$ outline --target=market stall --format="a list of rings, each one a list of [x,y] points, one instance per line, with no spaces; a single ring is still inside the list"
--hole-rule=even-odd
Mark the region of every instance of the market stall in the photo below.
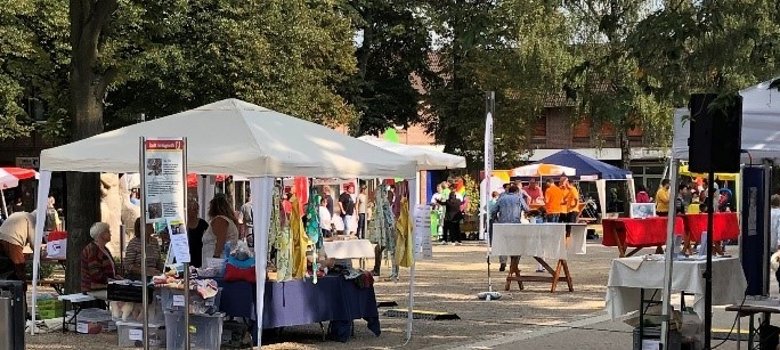
[[[266,257],[268,253],[268,238],[271,222],[271,200],[275,179],[279,177],[304,176],[309,177],[384,178],[401,177],[409,179],[415,178],[417,169],[415,162],[399,155],[374,147],[323,126],[292,117],[236,99],[227,99],[184,112],[129,126],[66,145],[45,150],[41,154],[41,177],[38,195],[38,207],[44,207],[52,171],[105,172],[125,173],[139,171],[139,137],[160,135],[187,137],[187,168],[189,172],[208,175],[231,174],[248,177],[251,189],[256,241],[254,252],[257,259],[256,274],[257,288],[256,313],[263,316],[266,284]],[[39,261],[44,214],[39,210],[37,218],[35,261]],[[39,277],[34,273],[34,283]],[[33,295],[37,292],[33,283]],[[257,342],[261,344],[260,334]]]
[[[668,217],[649,217],[647,218],[629,218],[607,219],[602,219],[603,234],[602,245],[610,247],[618,247],[620,257],[631,256],[643,248],[650,247],[660,247],[666,244],[666,232]],[[682,236],[685,232],[684,220],[680,217],[676,217],[674,225],[676,234]],[[636,248],[628,253],[627,248]]]
[[[573,283],[568,264],[569,255],[586,253],[586,224],[578,224],[549,223],[531,224],[494,223],[491,256],[512,256],[508,274],[506,278],[505,290],[509,290],[512,282],[517,282],[520,289],[524,289],[523,282],[543,282],[551,284],[551,292],[555,292],[559,282],[565,282],[570,292],[574,291]],[[521,275],[518,265],[520,256],[531,256],[541,265],[550,276],[539,276]],[[555,269],[546,261],[551,260],[555,267]]]
[[[539,162],[559,165],[574,168],[580,181],[592,181],[596,183],[597,188],[602,219],[606,217],[607,200],[606,185],[606,181],[625,181],[628,183],[629,191],[633,201],[635,194],[634,181],[631,172],[586,156],[571,150],[566,149],[558,152],[542,159]]]
[[[607,311],[613,320],[637,310],[641,307],[641,302],[640,294],[642,290],[658,290],[663,289],[664,275],[664,262],[663,255],[651,255],[613,259],[607,284],[606,305]],[[738,258],[729,258],[721,257],[713,259],[713,288],[718,291],[714,296],[713,305],[738,304],[743,298],[746,285],[746,281]],[[704,317],[704,279],[701,272],[704,268],[705,260],[691,258],[687,260],[674,260],[674,274],[672,280],[672,293],[683,292],[695,295],[692,307],[700,318]],[[655,297],[660,300],[660,292]]]

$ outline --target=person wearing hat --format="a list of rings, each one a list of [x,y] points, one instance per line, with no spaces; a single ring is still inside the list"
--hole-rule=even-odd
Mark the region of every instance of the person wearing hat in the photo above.
[[[26,246],[32,246],[34,243],[36,218],[34,213],[22,212],[14,212],[4,221],[0,227],[0,256],[5,256],[7,263],[0,265],[0,278],[26,281],[25,265],[26,261],[23,251]]]
[[[89,233],[93,241],[83,248],[80,259],[81,271],[81,288],[82,292],[87,292],[99,299],[105,300],[107,286],[109,279],[121,279],[117,272],[113,257],[106,247],[111,239],[110,227],[107,223],[101,222],[97,222],[91,226]]]

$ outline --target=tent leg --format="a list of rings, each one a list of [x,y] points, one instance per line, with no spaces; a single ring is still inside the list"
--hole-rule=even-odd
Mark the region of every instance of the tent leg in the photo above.
[[[0,190],[0,197],[2,197],[3,214],[5,218],[8,218],[9,215],[8,212],[6,200],[4,194],[4,192],[1,188]]]
[[[663,302],[662,307],[661,344],[663,344],[662,348],[666,349],[668,344],[669,320],[669,312],[672,282],[673,264],[673,252],[680,247],[674,247],[676,210],[676,206],[670,204],[668,213],[666,242],[664,283],[662,293]],[[670,198],[676,198],[677,194],[677,184],[678,160],[674,159],[670,159],[671,166],[670,167]]]

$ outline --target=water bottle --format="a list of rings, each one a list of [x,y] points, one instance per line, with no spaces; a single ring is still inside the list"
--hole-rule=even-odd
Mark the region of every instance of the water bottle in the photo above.
[[[705,230],[701,235],[700,245],[699,250],[699,256],[704,257],[705,257],[707,253],[707,249],[709,242],[708,234]]]
[[[673,249],[672,253],[673,260],[678,260],[681,256],[682,236],[675,235],[674,237],[672,250]]]

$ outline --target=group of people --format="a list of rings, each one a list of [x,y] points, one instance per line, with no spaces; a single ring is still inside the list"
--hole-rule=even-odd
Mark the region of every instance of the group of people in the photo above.
[[[557,183],[552,179],[547,179],[544,188],[540,188],[535,179],[530,180],[527,186],[523,187],[520,181],[505,184],[503,193],[493,192],[491,202],[489,206],[489,214],[492,218],[491,222],[502,223],[513,223],[548,222],[552,223],[565,222],[576,223],[580,212],[580,197],[578,189],[572,184],[567,177],[562,176]],[[501,255],[499,271],[504,271],[506,267],[506,257]],[[492,240],[492,225],[489,229]]]
[[[689,183],[685,182],[678,185],[676,198],[672,199],[670,192],[670,183],[669,179],[664,179],[655,194],[655,198],[650,197],[645,187],[641,185],[637,188],[636,203],[656,203],[656,215],[661,216],[667,215],[670,209],[673,204],[676,213],[682,215],[689,213],[695,213],[706,212],[709,204],[708,198],[710,186],[706,179],[695,181]],[[719,212],[730,212],[733,198],[733,193],[727,188],[719,188],[716,182],[712,186],[716,195],[714,211]]]
[[[141,221],[139,217],[135,222],[134,232],[135,236],[129,241],[124,251],[124,258],[120,265],[106,246],[112,239],[111,226],[104,222],[95,222],[89,230],[91,240],[82,250],[80,254],[81,290],[104,300],[108,281],[123,278],[140,279],[143,265],[142,249],[145,244],[147,257],[145,262],[148,277],[163,273],[163,261],[162,246],[168,241],[165,228],[156,232],[153,224],[147,223],[142,238]],[[197,202],[191,201],[188,206],[187,220],[191,265],[200,267],[207,258],[224,258],[226,244],[239,239],[238,220],[225,195],[217,194],[209,204],[209,222],[198,217],[199,207]],[[0,226],[0,277],[18,280],[27,280],[25,269],[27,259],[23,252],[26,246],[33,247],[36,223],[35,213],[17,212],[10,215]]]
[[[355,235],[357,238],[364,239],[366,235],[367,214],[369,209],[369,199],[367,193],[367,187],[361,184],[359,193],[355,197],[355,186],[351,183],[344,185],[344,191],[338,196],[338,200],[335,204],[330,186],[324,186],[322,192],[318,210],[319,222],[323,237],[330,237],[337,231],[333,215],[338,214],[339,219],[343,226],[342,233],[346,235]],[[355,218],[355,213],[357,213],[357,221],[356,225],[353,223]],[[338,207],[338,212],[333,211]]]
[[[449,244],[458,245],[462,244],[462,233],[460,227],[460,223],[465,217],[465,213],[468,204],[465,195],[454,190],[454,183],[448,181],[444,181],[437,186],[437,191],[433,195],[430,202],[434,214],[436,218],[432,224],[438,227],[434,228],[437,232],[440,225],[442,234],[439,241],[443,244]]]

